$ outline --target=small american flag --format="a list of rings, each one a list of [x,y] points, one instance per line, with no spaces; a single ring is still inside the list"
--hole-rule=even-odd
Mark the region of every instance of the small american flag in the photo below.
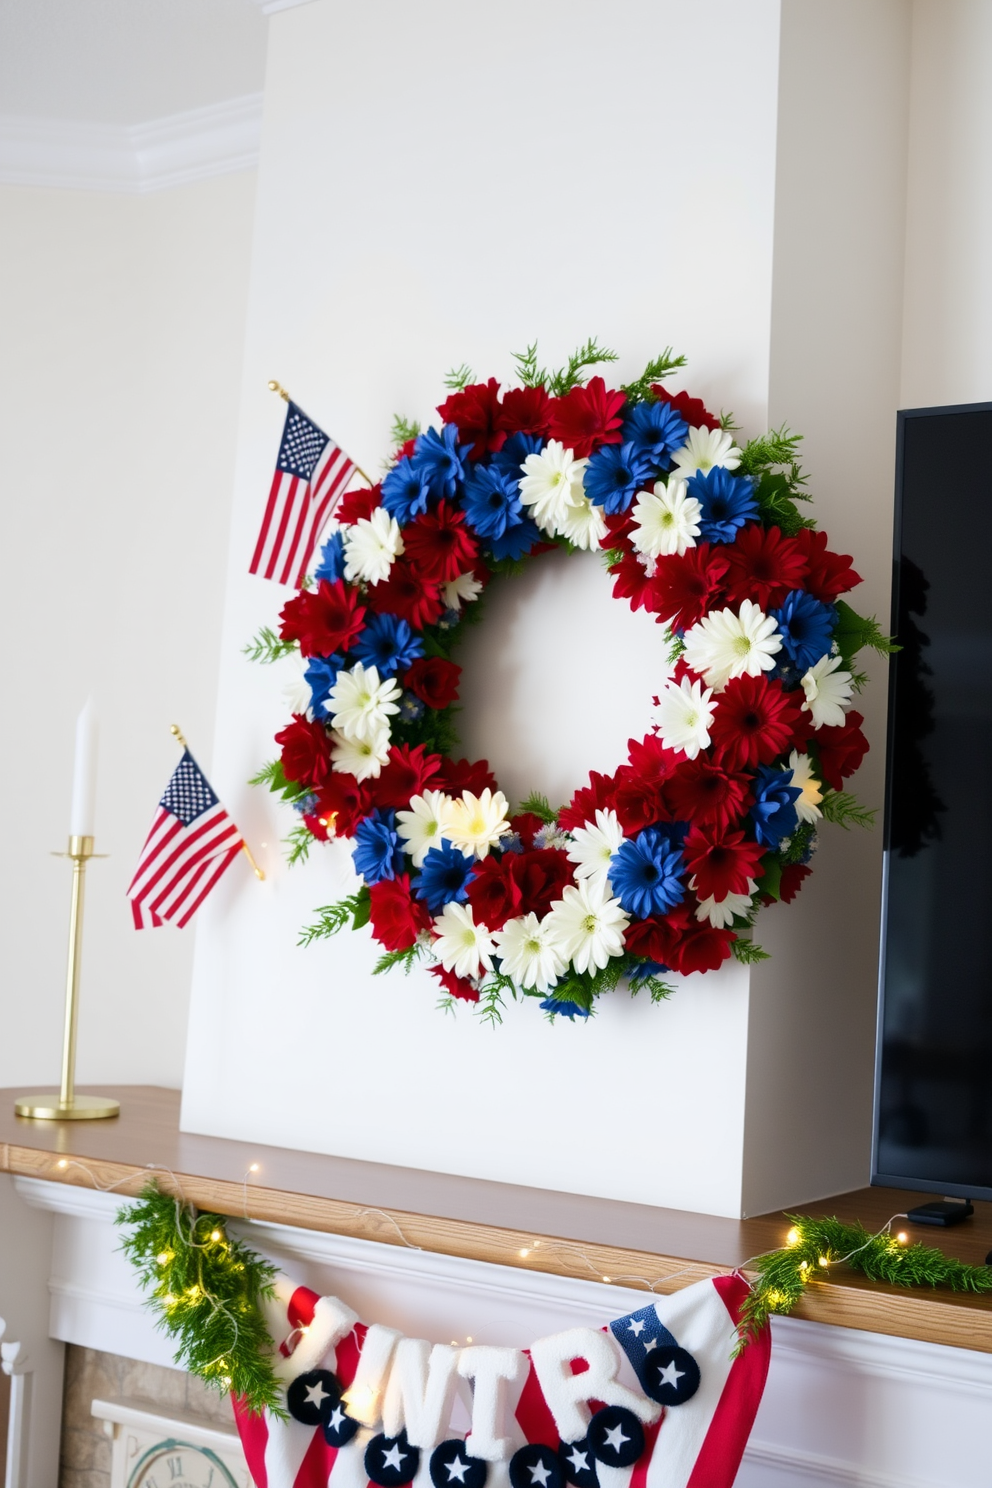
[[[242,848],[242,838],[187,748],[166,787],[142,850],[138,866],[127,891],[136,929],[159,926],[168,920],[183,928]]]
[[[250,566],[250,572],[297,588],[301,585],[322,530],[357,466],[294,402],[289,402],[275,471],[262,524]]]

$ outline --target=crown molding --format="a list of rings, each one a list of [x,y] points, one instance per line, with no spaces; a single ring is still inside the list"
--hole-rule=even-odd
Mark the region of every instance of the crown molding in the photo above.
[[[136,194],[149,193],[225,174],[257,167],[261,138],[262,94],[253,94],[130,126],[0,115],[0,184]]]

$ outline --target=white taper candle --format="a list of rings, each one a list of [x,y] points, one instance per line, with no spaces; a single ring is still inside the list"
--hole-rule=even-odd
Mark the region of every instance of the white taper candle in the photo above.
[[[77,719],[70,834],[74,836],[94,836],[98,731],[98,719],[90,697]]]

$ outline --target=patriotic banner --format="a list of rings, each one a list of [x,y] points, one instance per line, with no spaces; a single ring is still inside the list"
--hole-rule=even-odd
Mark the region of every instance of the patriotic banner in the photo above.
[[[180,928],[185,926],[242,848],[242,837],[190,753],[186,748],[160,801],[126,896],[130,899],[135,928],[157,927],[171,920]]]
[[[288,401],[284,430],[263,520],[250,566],[250,573],[300,588],[322,530],[357,468],[354,463],[293,401]]]
[[[245,1455],[257,1488],[440,1488],[647,1488],[731,1488],[765,1387],[770,1351],[768,1328],[735,1359],[739,1310],[749,1286],[737,1275],[704,1280],[614,1320],[601,1330],[580,1326],[537,1341],[527,1350],[476,1345],[462,1348],[407,1338],[387,1326],[362,1324],[347,1305],[281,1279],[268,1309],[268,1329],[281,1343],[277,1372],[285,1383],[288,1421],[235,1408]]]

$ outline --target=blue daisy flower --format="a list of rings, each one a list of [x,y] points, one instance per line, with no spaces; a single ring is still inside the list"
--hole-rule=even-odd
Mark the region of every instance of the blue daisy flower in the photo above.
[[[611,859],[609,879],[624,911],[642,919],[656,913],[663,913],[682,901],[685,890],[681,878],[684,868],[682,852],[673,847],[668,835],[651,826],[642,830],[635,838],[625,840]]]
[[[382,482],[382,505],[394,518],[401,527],[407,525],[417,515],[426,511],[430,492],[430,483],[426,474],[415,467],[408,456],[401,460],[387,473]]]
[[[835,607],[822,603],[805,591],[795,590],[787,594],[781,608],[770,611],[778,626],[782,639],[783,649],[791,659],[800,674],[804,673],[822,657],[830,652],[838,617]]]
[[[344,556],[343,537],[340,531],[334,532],[321,549],[319,562],[314,571],[314,581],[326,580],[331,583],[343,578],[344,566]]]
[[[522,462],[530,453],[538,453],[544,448],[545,440],[540,436],[523,433],[515,433],[508,438],[501,450],[492,455],[490,463],[504,473],[520,479]]]
[[[635,406],[623,424],[622,433],[624,442],[630,442],[641,453],[650,458],[653,464],[667,470],[671,464],[670,453],[683,445],[688,433],[688,425],[682,416],[668,403],[660,400],[655,402],[641,402]]]
[[[440,433],[430,428],[417,438],[412,459],[413,468],[428,482],[431,496],[452,499],[455,495],[458,482],[465,478],[465,458],[457,443],[458,431],[456,425],[445,425]]]
[[[590,499],[611,514],[627,510],[637,492],[653,475],[652,459],[629,442],[621,445],[605,445],[590,458],[583,479],[584,490]]]
[[[537,542],[545,540],[535,523],[529,518],[523,518],[515,525],[507,528],[502,537],[493,539],[490,545],[491,556],[497,560],[505,558],[518,559],[526,555]]]
[[[385,879],[392,880],[403,870],[403,849],[395,827],[395,815],[392,810],[386,811],[376,810],[359,824],[354,832],[355,847],[352,854],[356,872],[370,885]]]
[[[425,704],[413,694],[409,692],[404,692],[399,704],[399,720],[403,722],[415,722],[420,720],[425,712]]]
[[[757,841],[770,848],[777,848],[781,839],[790,835],[798,826],[798,815],[794,803],[802,793],[801,788],[791,785],[793,774],[791,769],[779,769],[765,765],[759,767],[752,785],[754,804],[749,812]]]
[[[648,960],[643,960],[638,963],[629,974],[628,979],[632,987],[641,981],[654,976],[668,973],[671,969],[663,964]]]
[[[753,492],[753,482],[749,476],[735,477],[723,467],[714,467],[706,473],[697,473],[688,480],[686,493],[699,501],[702,509],[699,520],[701,538],[713,543],[734,542],[739,529],[748,521],[758,516],[758,507]]]
[[[433,915],[439,914],[447,903],[452,901],[462,903],[467,901],[467,887],[473,875],[474,859],[466,856],[445,840],[440,847],[429,849],[425,856],[421,871],[411,882],[418,898],[424,901]]]
[[[590,1015],[590,1009],[570,1000],[559,1000],[549,996],[539,1004],[541,1010],[573,1020],[577,1017],[587,1019]]]
[[[326,704],[328,696],[336,681],[338,673],[344,664],[344,657],[336,653],[329,657],[321,657],[317,656],[310,658],[303,677],[311,689],[311,710],[315,719],[321,720],[329,716]]]
[[[509,528],[518,525],[523,521],[518,479],[492,466],[477,466],[466,483],[463,509],[468,523],[481,538],[500,539]]]
[[[415,635],[407,621],[392,614],[372,614],[350,654],[367,666],[375,665],[381,677],[392,676],[409,667],[413,661],[424,654],[422,639]]]

